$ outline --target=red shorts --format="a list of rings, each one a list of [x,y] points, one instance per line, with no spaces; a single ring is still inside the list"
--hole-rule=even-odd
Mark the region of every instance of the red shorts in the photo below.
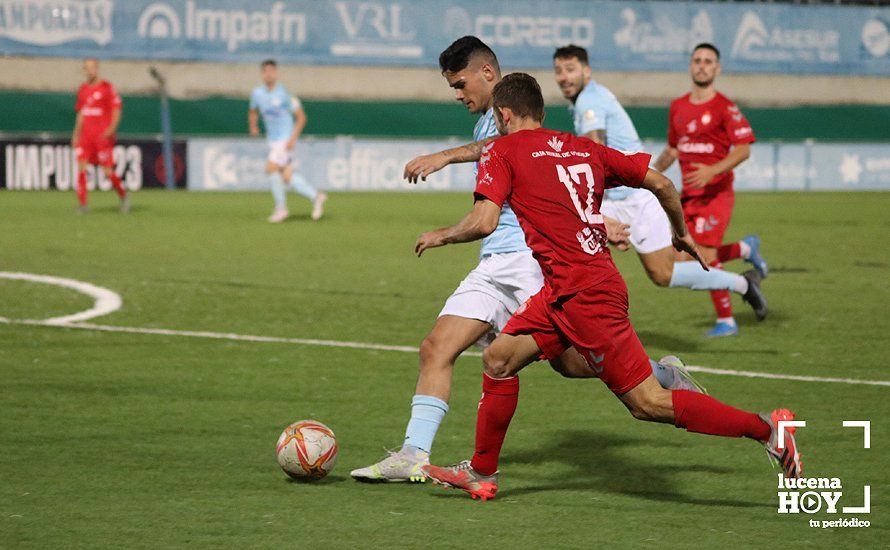
[[[109,138],[104,138],[97,136],[81,135],[75,150],[76,156],[78,161],[101,166],[114,166],[113,149],[115,145],[115,139],[113,136]]]
[[[718,247],[723,244],[723,238],[730,221],[734,204],[734,192],[724,192],[716,195],[687,197],[682,199],[683,212],[688,230],[696,243],[709,247]]]
[[[600,379],[618,396],[631,390],[652,374],[648,356],[629,321],[627,288],[620,274],[616,273],[613,277],[564,299],[551,303],[549,287],[545,287],[525,303],[511,318],[503,330],[504,333],[514,335],[527,334],[533,337],[541,350],[543,358],[554,359],[572,345],[584,357]]]

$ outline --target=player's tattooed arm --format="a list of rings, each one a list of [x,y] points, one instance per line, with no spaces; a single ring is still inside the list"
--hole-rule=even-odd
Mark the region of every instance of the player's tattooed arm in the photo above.
[[[248,121],[249,131],[250,135],[254,137],[259,136],[259,128],[258,124],[259,114],[257,109],[249,109],[248,114]]]
[[[668,217],[672,227],[672,241],[676,250],[687,253],[700,263],[707,272],[709,267],[702,257],[686,226],[679,195],[672,181],[656,170],[649,169],[640,187],[648,190],[655,195]]]
[[[481,156],[482,150],[493,138],[486,139],[427,155],[422,155],[411,160],[404,169],[403,177],[411,183],[415,183],[419,180],[425,181],[428,176],[450,164],[478,161]]]
[[[489,200],[484,199],[475,201],[474,207],[462,220],[455,225],[424,233],[418,237],[415,246],[415,252],[419,258],[425,250],[450,244],[469,242],[481,239],[491,234],[497,228],[501,210],[500,206]]]
[[[715,164],[709,165],[698,163],[692,163],[690,171],[684,175],[684,183],[695,189],[703,188],[715,177],[725,173],[733,169],[746,159],[750,157],[750,144],[740,144],[733,147],[729,154]]]
[[[606,141],[607,133],[605,129],[599,129],[597,130],[593,130],[585,134],[586,138],[587,137],[596,143],[603,145],[606,145]]]
[[[678,153],[677,149],[669,146],[666,146],[656,160],[653,167],[659,172],[663,172],[669,168],[675,161],[678,157]]]

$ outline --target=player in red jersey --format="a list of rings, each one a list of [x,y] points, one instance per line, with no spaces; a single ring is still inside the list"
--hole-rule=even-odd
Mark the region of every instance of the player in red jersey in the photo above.
[[[702,43],[694,48],[691,58],[690,69],[693,85],[691,92],[673,101],[669,107],[668,144],[653,166],[658,170],[664,172],[678,157],[683,178],[682,201],[686,223],[705,259],[712,266],[722,269],[722,263],[734,259],[743,258],[754,266],[760,278],[767,277],[767,264],[760,254],[760,238],[752,234],[737,242],[723,245],[723,238],[730,221],[734,204],[733,169],[750,156],[750,144],[756,140],[751,126],[734,103],[715,89],[714,81],[720,73],[719,51],[712,44]],[[736,335],[738,330],[732,311],[730,291],[714,290],[711,295],[717,314],[716,326],[707,334],[711,337]]]
[[[736,409],[702,393],[662,388],[652,373],[646,353],[629,321],[627,289],[610,255],[601,208],[604,189],[623,185],[648,189],[656,196],[671,221],[674,248],[702,261],[685,224],[679,197],[670,180],[648,167],[650,156],[644,153],[625,154],[582,137],[541,128],[545,108],[539,86],[532,76],[517,73],[506,76],[493,90],[493,104],[499,132],[507,135],[487,145],[479,164],[474,209],[458,225],[422,234],[415,245],[417,253],[442,245],[481,239],[495,229],[502,205],[509,200],[544,276],[545,286],[512,316],[506,327],[483,354],[483,394],[477,414],[476,447],[473,459],[447,468],[427,466],[422,469],[435,482],[464,489],[475,498],[491,499],[497,492],[497,465],[502,443],[518,401],[518,371],[537,358],[556,357],[572,345],[637,419],[673,424],[693,432],[732,437],[748,437],[764,443],[771,456],[781,461],[786,476],[800,476],[800,462],[791,428],[778,426],[779,421],[793,418],[792,412],[782,409],[765,416]],[[777,446],[780,432],[784,448]]]
[[[118,194],[121,202],[120,209],[123,213],[129,212],[129,200],[120,178],[114,171],[113,149],[116,141],[116,133],[121,117],[122,100],[111,83],[99,78],[99,63],[97,59],[89,58],[84,60],[83,67],[86,81],[79,87],[75,108],[77,114],[71,142],[78,160],[77,196],[79,202],[78,213],[87,213],[87,165],[91,164],[100,166]]]

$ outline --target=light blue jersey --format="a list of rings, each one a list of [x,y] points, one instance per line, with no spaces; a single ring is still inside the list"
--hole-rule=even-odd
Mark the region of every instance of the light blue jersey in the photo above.
[[[524,234],[514,213],[508,203],[504,203],[500,216],[498,225],[493,233],[483,239],[480,252],[480,256],[495,254],[530,250],[526,244]],[[475,141],[480,141],[490,137],[499,137],[492,107],[478,120],[475,126],[473,136]],[[474,174],[478,173],[478,162],[474,166]]]
[[[594,130],[606,130],[606,145],[611,148],[629,152],[642,151],[643,147],[636,130],[630,118],[617,99],[609,89],[591,80],[583,89],[571,107],[576,135],[585,135]],[[607,190],[605,198],[612,200],[621,200],[626,198],[634,192],[631,188],[620,187]]]
[[[294,125],[294,113],[301,108],[301,102],[295,97],[291,96],[281,84],[277,84],[271,91],[264,85],[256,87],[251,94],[250,101],[250,109],[255,109],[260,112],[266,132],[268,142],[284,141],[288,140],[292,133]]]

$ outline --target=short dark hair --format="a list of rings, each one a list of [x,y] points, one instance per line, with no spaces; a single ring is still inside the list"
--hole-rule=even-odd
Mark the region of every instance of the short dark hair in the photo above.
[[[266,66],[270,66],[277,67],[277,62],[273,59],[265,59],[261,64],[261,68],[265,68]]]
[[[714,52],[716,56],[718,61],[720,60],[720,53],[717,47],[712,44],[707,42],[697,44],[693,49],[692,52],[693,53],[699,49],[706,49],[710,50]]]
[[[493,107],[498,108],[509,108],[518,117],[530,117],[539,122],[543,121],[544,115],[544,101],[541,89],[537,81],[531,75],[524,73],[512,73],[504,77],[493,89]]]
[[[572,44],[567,45],[556,49],[553,55],[553,59],[566,59],[577,58],[579,62],[585,65],[589,65],[589,59],[587,50],[585,48]]]
[[[487,61],[499,74],[500,70],[497,58],[491,48],[475,36],[465,36],[456,40],[441,53],[439,57],[439,65],[442,72],[456,73],[466,68],[469,64],[472,58],[479,56],[485,56]]]

